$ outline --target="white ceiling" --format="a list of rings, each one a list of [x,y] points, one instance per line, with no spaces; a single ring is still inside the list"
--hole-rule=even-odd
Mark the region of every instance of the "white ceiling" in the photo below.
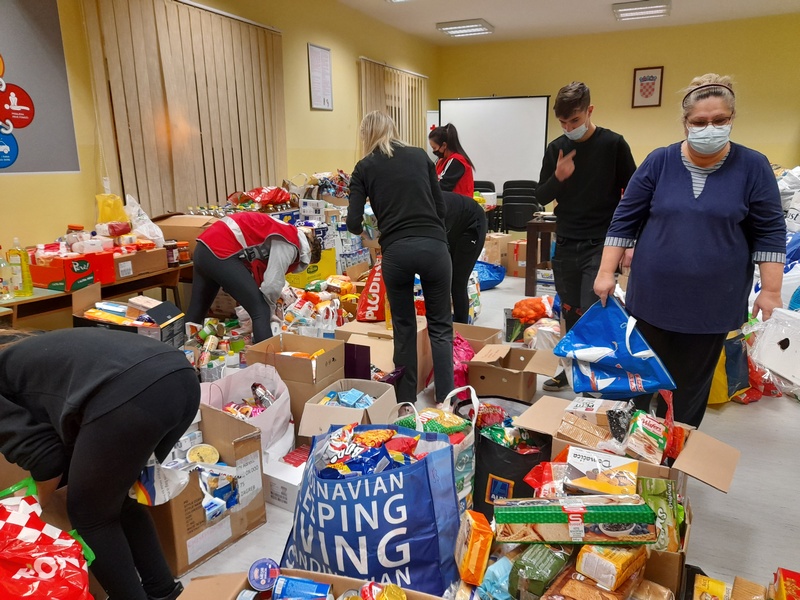
[[[612,0],[410,0],[394,3],[383,0],[338,0],[343,4],[403,31],[438,45],[455,45],[607,32],[618,32],[637,29],[683,25],[800,12],[800,0],[672,0],[671,16],[627,22],[616,22],[611,9]],[[439,32],[434,26],[438,22],[470,19],[483,18],[495,27],[494,34],[456,39]]]

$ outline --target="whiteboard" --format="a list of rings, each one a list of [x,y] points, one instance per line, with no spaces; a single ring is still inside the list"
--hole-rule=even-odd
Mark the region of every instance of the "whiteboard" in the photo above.
[[[475,165],[474,179],[493,181],[498,192],[502,190],[504,181],[523,179],[538,181],[546,144],[549,96],[508,97],[439,99],[440,125],[451,123],[456,127],[462,147]]]

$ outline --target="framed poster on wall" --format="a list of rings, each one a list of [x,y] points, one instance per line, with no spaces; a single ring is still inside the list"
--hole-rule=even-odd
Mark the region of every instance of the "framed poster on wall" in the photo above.
[[[311,108],[321,110],[333,110],[332,81],[331,50],[327,48],[308,43],[308,51],[310,86]]]
[[[634,69],[634,78],[632,96],[632,108],[649,107],[657,107],[661,105],[661,98],[663,82],[663,66],[651,67]]]

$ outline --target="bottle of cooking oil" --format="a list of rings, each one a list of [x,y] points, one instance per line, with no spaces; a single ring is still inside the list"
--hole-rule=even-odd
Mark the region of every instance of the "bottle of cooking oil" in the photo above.
[[[13,299],[12,287],[11,286],[12,273],[10,265],[6,261],[1,252],[0,253],[0,300],[4,301]],[[1,245],[0,250],[2,250]]]
[[[20,246],[19,238],[14,238],[13,243],[13,247],[7,251],[7,260],[11,268],[11,274],[12,292],[15,297],[26,297],[33,296],[33,285],[30,270],[30,259],[26,250]]]

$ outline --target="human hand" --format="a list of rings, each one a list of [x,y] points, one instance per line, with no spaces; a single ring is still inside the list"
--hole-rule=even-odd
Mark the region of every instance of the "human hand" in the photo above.
[[[555,177],[561,182],[562,182],[569,178],[574,172],[575,168],[574,161],[574,157],[576,153],[574,149],[566,155],[564,155],[562,150],[559,150],[559,154],[555,171]]]
[[[627,248],[624,253],[622,258],[620,262],[620,268],[629,268],[631,264],[634,252],[634,248]]]
[[[767,321],[772,315],[774,308],[782,308],[783,305],[780,292],[771,292],[762,289],[762,290],[757,296],[753,306],[753,316],[756,317],[761,313],[762,321]]]
[[[595,293],[600,299],[601,305],[605,307],[609,295],[613,295],[616,285],[615,275],[612,273],[607,273],[600,271],[596,277],[593,288]]]

